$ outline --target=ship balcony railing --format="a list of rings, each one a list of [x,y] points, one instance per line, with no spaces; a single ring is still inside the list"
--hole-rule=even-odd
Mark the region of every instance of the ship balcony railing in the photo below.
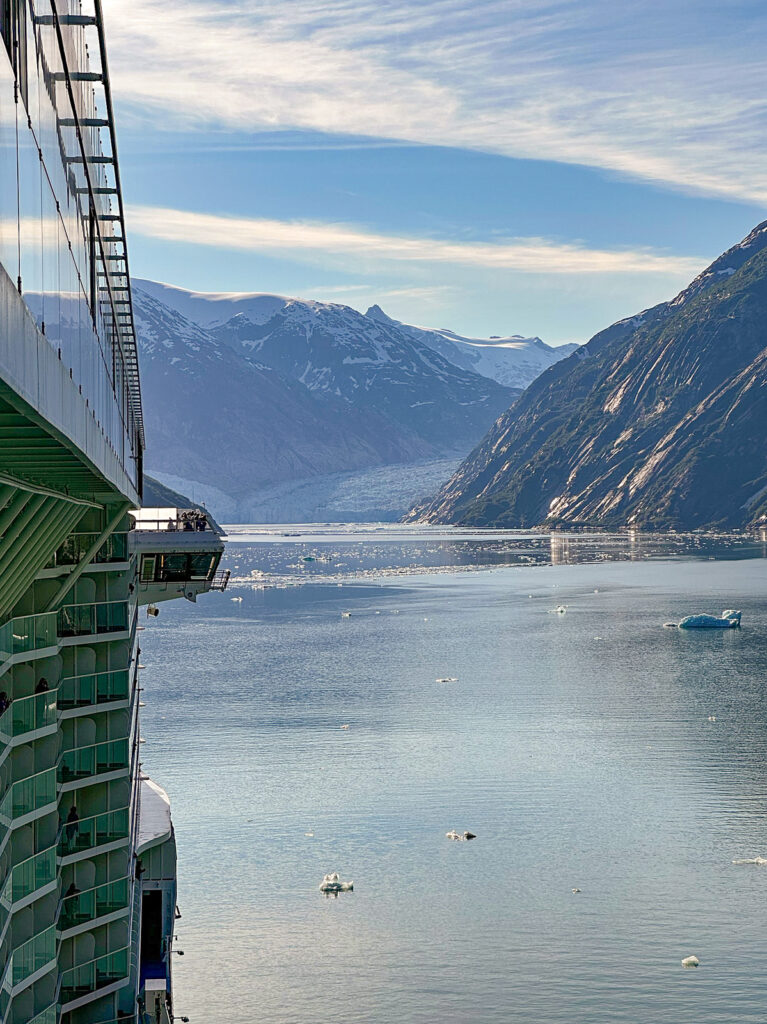
[[[126,946],[119,950],[64,972],[61,979],[60,1001],[65,1004],[127,978],[129,973],[129,959],[130,947]]]
[[[23,981],[52,962],[56,957],[56,931],[55,926],[51,926],[13,950],[11,960],[10,977],[11,985],[15,987]]]
[[[13,783],[0,804],[0,823],[9,826],[14,820],[56,801],[56,768],[50,768],[24,779]]]
[[[127,840],[130,836],[130,807],[126,807],[105,812],[89,817],[62,823],[59,830],[57,851],[60,858],[85,851],[95,850],[100,847],[122,840]]]
[[[49,690],[13,700],[9,706],[0,718],[0,741],[8,742],[17,737],[42,728],[57,725],[57,690]]]
[[[36,1015],[28,1024],[57,1024],[58,1020],[58,1004],[54,1002]]]
[[[223,592],[226,590],[231,574],[231,570],[217,570],[213,577],[210,584],[210,590]]]
[[[217,534],[205,513],[195,509],[184,510],[176,509],[174,514],[164,518],[145,519],[135,513],[131,513],[136,517],[135,532],[167,532],[171,533],[180,532],[212,532]]]
[[[58,693],[58,711],[65,711],[95,705],[127,700],[130,695],[130,678],[128,670],[114,670],[67,677],[60,681]]]
[[[14,903],[25,898],[56,879],[56,845],[29,857],[12,868],[0,894],[0,904],[6,908],[10,908]]]
[[[62,784],[116,771],[130,768],[129,739],[124,738],[84,746],[64,752],[60,757],[58,768],[58,782]]]
[[[59,638],[65,638],[127,631],[129,627],[129,616],[128,603],[124,601],[114,601],[67,605],[59,609],[57,625]]]
[[[0,663],[16,655],[57,645],[56,612],[49,612],[16,617],[10,620],[0,627]]]
[[[46,568],[53,568],[59,566],[71,566],[79,564],[101,534],[96,532],[72,533],[58,549]],[[112,534],[106,539],[93,559],[93,563],[100,564],[115,562],[124,562],[128,560],[128,536],[126,532]]]
[[[64,898],[61,903],[58,927],[62,932],[116,912],[128,909],[130,893],[130,877],[126,876],[115,881],[103,884]]]

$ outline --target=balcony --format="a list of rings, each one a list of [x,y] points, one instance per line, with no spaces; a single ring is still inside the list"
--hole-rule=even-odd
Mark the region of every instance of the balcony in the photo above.
[[[12,869],[0,895],[0,901],[4,906],[9,907],[14,903],[25,898],[44,886],[54,881],[56,877],[56,847],[53,846],[21,862]]]
[[[59,637],[63,638],[128,631],[129,617],[127,601],[105,602],[67,605],[58,610],[57,628]]]
[[[127,700],[130,694],[130,678],[127,670],[117,670],[67,677],[60,681],[58,695],[58,710],[63,711]]]
[[[6,622],[0,629],[0,664],[12,656],[57,645],[56,612],[45,613],[17,617]]]
[[[56,798],[56,769],[52,768],[36,774],[26,779],[15,782],[8,791],[0,804],[0,822],[9,827],[12,821],[54,802]]]
[[[95,532],[89,533],[72,533],[59,548],[47,567],[51,568],[59,566],[73,566],[79,563],[97,540],[100,534]],[[128,542],[126,533],[114,533],[108,537],[99,550],[93,560],[94,564],[101,564],[128,561]]]
[[[127,840],[130,835],[130,809],[126,807],[70,822],[64,822],[60,827],[57,852],[60,858],[85,851],[95,850],[100,847],[122,840]]]
[[[126,946],[115,952],[64,972],[62,976],[60,1000],[65,1004],[127,978],[129,973],[129,959],[130,947]]]
[[[56,1003],[53,1003],[38,1014],[28,1023],[31,1024],[57,1024],[58,1020],[58,1008]]]
[[[129,740],[126,738],[79,747],[61,754],[58,769],[58,782],[62,784],[129,768]]]
[[[57,724],[57,690],[52,690],[14,700],[0,718],[0,741],[10,742],[15,738],[30,732]]]
[[[56,931],[55,926],[51,926],[15,949],[12,954],[10,975],[11,983],[14,987],[56,959]]]
[[[104,884],[66,898],[62,901],[58,927],[62,932],[116,912],[122,910],[127,912],[130,894],[130,878],[126,876],[116,881]]]

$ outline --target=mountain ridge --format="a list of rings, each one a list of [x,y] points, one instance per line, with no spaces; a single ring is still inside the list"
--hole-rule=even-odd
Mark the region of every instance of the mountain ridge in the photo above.
[[[767,486],[767,467],[760,438],[767,427],[767,386],[764,382],[767,309],[767,225],[766,221],[722,255],[675,298],[610,326],[565,360],[544,372],[494,425],[484,439],[432,500],[413,509],[407,518],[472,525],[515,526],[591,526],[678,529],[717,526],[737,529],[763,515],[761,488]]]

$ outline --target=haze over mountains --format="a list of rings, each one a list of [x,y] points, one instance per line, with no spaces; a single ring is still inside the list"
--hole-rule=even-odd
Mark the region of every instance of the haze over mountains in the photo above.
[[[493,356],[482,360],[482,341],[399,324],[375,308],[364,315],[346,306],[266,295],[206,295],[138,279],[134,287],[148,443],[147,469],[162,481],[209,502],[219,517],[257,521],[326,518],[397,518],[417,499],[434,490],[541,369],[567,353],[545,345],[538,339],[503,339],[505,344],[484,343]]]
[[[410,519],[502,527],[559,526],[646,527],[666,529],[735,528],[766,520],[767,501],[767,221],[716,260],[676,298],[609,327],[568,358],[544,372],[505,413],[437,495],[411,512]]]

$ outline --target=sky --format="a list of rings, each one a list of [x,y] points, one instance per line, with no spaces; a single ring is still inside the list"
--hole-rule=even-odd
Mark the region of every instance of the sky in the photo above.
[[[132,274],[202,291],[267,292],[348,304],[363,311],[375,302],[394,318],[474,336],[535,334],[551,344],[585,340],[608,324],[673,295],[767,215],[767,95],[763,55],[767,44],[767,5],[761,0],[165,0],[105,0],[105,14]]]

